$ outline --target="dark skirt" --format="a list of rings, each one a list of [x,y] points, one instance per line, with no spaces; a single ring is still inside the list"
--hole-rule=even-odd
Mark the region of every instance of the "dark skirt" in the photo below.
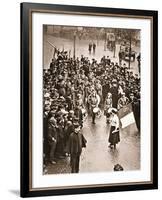
[[[111,133],[115,130],[115,126],[111,126],[110,132],[109,139],[108,138],[109,143],[113,145],[118,143],[119,141],[120,143],[120,138],[119,131],[115,132],[116,133]]]

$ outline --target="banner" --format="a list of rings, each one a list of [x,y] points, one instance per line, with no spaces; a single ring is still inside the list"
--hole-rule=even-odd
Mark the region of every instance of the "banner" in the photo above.
[[[132,110],[132,106],[131,103],[127,105],[122,108],[118,111],[118,115],[121,123],[122,124],[122,128],[125,128],[131,125],[132,124],[136,123],[135,120],[134,115]]]

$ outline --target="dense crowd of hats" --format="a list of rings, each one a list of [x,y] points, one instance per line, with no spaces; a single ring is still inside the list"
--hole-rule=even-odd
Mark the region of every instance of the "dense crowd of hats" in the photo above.
[[[130,70],[128,68],[125,63],[121,65],[112,61],[109,57],[103,56],[99,63],[96,59],[89,60],[89,58],[82,55],[80,58],[69,58],[66,51],[65,53],[64,51],[60,52],[58,51],[56,57],[52,61],[49,69],[43,69],[43,99],[44,121],[44,134],[47,134],[48,130],[48,124],[50,120],[58,127],[61,126],[63,133],[64,140],[67,139],[67,135],[69,134],[65,133],[71,126],[70,131],[73,131],[75,127],[79,125],[81,128],[83,125],[83,119],[84,111],[88,108],[88,104],[87,99],[93,90],[97,90],[100,85],[102,88],[102,94],[101,91],[97,94],[101,97],[101,102],[100,106],[102,107],[104,101],[113,83],[115,83],[119,89],[122,89],[122,91],[129,99],[132,95],[135,101],[140,101],[140,80],[139,75],[135,74]],[[63,141],[64,147],[66,146],[66,141]],[[62,154],[66,153],[63,149]]]

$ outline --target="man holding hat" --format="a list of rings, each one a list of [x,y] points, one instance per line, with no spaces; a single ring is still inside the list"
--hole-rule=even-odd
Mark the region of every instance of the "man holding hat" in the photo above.
[[[80,157],[82,150],[83,147],[86,147],[86,142],[87,142],[86,140],[80,131],[80,126],[78,122],[76,121],[73,123],[74,127],[74,131],[71,133],[69,141],[69,145],[70,161],[71,169],[71,173],[79,173],[79,165]]]

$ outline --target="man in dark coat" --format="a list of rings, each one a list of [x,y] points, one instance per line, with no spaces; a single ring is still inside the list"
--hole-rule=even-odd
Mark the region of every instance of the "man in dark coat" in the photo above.
[[[79,165],[80,157],[82,150],[83,147],[86,147],[86,142],[87,142],[83,135],[82,135],[80,131],[80,127],[79,123],[74,123],[74,127],[75,129],[73,133],[71,133],[69,143],[70,162],[71,166],[71,173],[79,173]]]
[[[52,71],[55,67],[55,60],[53,58],[52,61],[50,64],[50,70]]]
[[[120,50],[118,54],[119,58],[119,65],[121,66],[123,58],[123,50]]]
[[[92,47],[92,43],[90,41],[88,49],[89,50],[89,54],[91,54]]]
[[[95,54],[96,46],[95,42],[94,44],[93,42],[93,54]]]
[[[78,118],[78,123],[79,123],[82,129],[83,125],[83,116],[82,112],[81,107],[77,104],[74,110],[74,115],[75,113],[76,118]]]
[[[50,151],[48,139],[48,121],[50,108],[51,107],[47,106],[44,108],[43,123],[43,143],[44,159],[44,164],[47,164],[47,162],[49,158],[49,151]]]
[[[54,158],[56,147],[58,135],[57,134],[57,128],[56,121],[54,117],[52,117],[49,119],[48,130],[48,140],[50,148],[50,156],[49,154],[50,158],[50,162],[53,164],[57,163],[56,162],[54,159]]]
[[[112,87],[111,87],[109,92],[112,94],[112,104],[114,105],[111,105],[115,108],[117,108],[118,100],[118,88],[117,81],[115,78],[112,82]]]
[[[64,127],[64,120],[61,116],[57,118],[57,127],[58,125],[57,129],[58,133],[57,131],[58,135],[58,140],[57,144],[56,149],[57,156],[61,159],[65,158],[65,153],[64,149],[65,151],[65,145],[64,147],[65,142],[65,138]]]
[[[139,53],[137,57],[138,66],[139,72],[140,74],[141,61],[141,54]]]
[[[135,119],[138,130],[140,133],[140,100],[135,97],[133,93],[131,93],[130,96],[130,101],[132,105],[132,109],[134,114]]]

